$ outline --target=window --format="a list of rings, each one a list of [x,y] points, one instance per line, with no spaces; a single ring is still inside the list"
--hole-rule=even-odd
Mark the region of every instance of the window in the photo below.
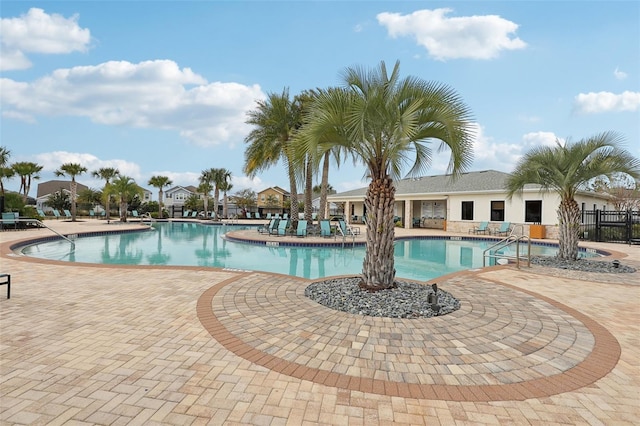
[[[492,201],[491,204],[491,221],[504,221],[504,201]]]
[[[534,201],[525,201],[525,222],[541,223],[542,205],[542,200],[536,200]]]
[[[461,219],[464,220],[473,220],[474,216],[474,202],[472,201],[463,201],[462,204],[462,210]]]

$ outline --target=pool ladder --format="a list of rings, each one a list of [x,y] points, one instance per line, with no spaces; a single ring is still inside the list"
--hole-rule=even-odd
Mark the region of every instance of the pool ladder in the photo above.
[[[43,227],[50,230],[51,231],[63,239],[69,242],[70,243],[73,250],[75,249],[75,242],[71,239],[55,230],[49,227],[41,221],[37,219],[28,219],[24,220],[18,219],[25,222],[34,223],[36,223],[39,227]],[[77,237],[77,234],[73,234],[76,235]]]
[[[352,238],[352,247],[355,247],[355,235],[348,224],[346,224],[346,229],[348,230],[347,234],[344,233],[341,226],[337,225],[336,230],[335,236],[337,237],[338,233],[343,236],[342,237],[342,248],[344,248],[346,241],[347,236],[350,235]]]
[[[485,267],[487,258],[490,259],[509,259],[514,260],[518,269],[520,268],[520,242],[526,241],[528,245],[526,258],[527,260],[527,266],[530,267],[531,263],[531,240],[528,236],[524,235],[524,225],[516,225],[508,236],[489,247],[483,251],[483,267]],[[515,257],[503,254],[499,254],[498,251],[502,249],[507,248],[515,243],[516,253]],[[522,228],[521,235],[516,235],[515,231],[518,227]]]

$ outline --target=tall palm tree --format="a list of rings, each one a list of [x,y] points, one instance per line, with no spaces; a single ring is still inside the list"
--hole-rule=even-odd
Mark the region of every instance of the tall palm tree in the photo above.
[[[290,100],[288,89],[284,89],[281,94],[269,93],[266,100],[257,101],[257,108],[249,112],[246,123],[255,127],[244,140],[248,145],[245,151],[245,157],[244,172],[250,177],[255,177],[258,172],[277,165],[280,160],[285,164],[290,185],[290,196],[291,204],[290,211],[291,217],[297,220],[299,210],[298,205],[296,175],[296,165],[294,160],[293,143],[294,135],[302,120],[300,103]]]
[[[127,216],[128,204],[136,195],[141,196],[143,195],[143,189],[137,184],[133,178],[126,176],[119,175],[109,187],[109,192],[118,198],[120,206],[119,208],[120,212],[120,221],[125,222],[127,221]]]
[[[394,179],[399,178],[404,165],[411,164],[408,175],[416,176],[428,167],[432,157],[429,142],[439,142],[438,150],[448,146],[451,152],[448,172],[455,176],[464,171],[472,161],[472,134],[470,130],[470,110],[458,95],[446,85],[424,81],[415,77],[400,78],[398,61],[389,75],[383,61],[377,69],[346,68],[344,75],[345,89],[321,91],[313,105],[297,148],[317,153],[320,145],[330,146],[335,145],[341,146],[366,166],[367,176],[371,179],[365,199],[365,206],[368,212],[366,250],[363,266],[361,286],[370,292],[395,287],[394,248],[394,208],[395,194]]]
[[[22,192],[23,196],[23,200],[26,204],[32,180],[36,180],[40,178],[39,173],[44,167],[33,162],[17,162],[19,163],[14,163],[12,167],[15,173],[20,176],[21,180],[21,184],[19,192]]]
[[[579,228],[581,216],[579,206],[575,199],[576,191],[587,188],[590,181],[601,176],[612,178],[619,173],[627,174],[635,179],[640,178],[640,161],[621,147],[622,137],[614,132],[604,132],[574,143],[568,140],[564,144],[557,140],[555,147],[545,146],[533,148],[524,155],[507,181],[508,196],[511,197],[522,190],[526,184],[539,184],[543,191],[557,191],[561,201],[557,211],[559,227],[559,248],[558,257],[567,260],[576,260],[578,255]]]
[[[9,179],[15,175],[15,172],[12,167],[9,166],[9,160],[11,153],[9,149],[1,145],[0,150],[0,194],[3,198],[5,194],[4,183],[4,179]]]
[[[159,206],[158,217],[160,219],[164,218],[163,217],[162,209],[163,205],[163,189],[164,187],[172,185],[173,183],[169,177],[165,176],[153,176],[149,179],[148,184],[158,189],[158,202]]]
[[[225,218],[229,217],[228,216],[228,193],[233,187],[232,183],[228,180],[225,180],[221,186],[219,188],[223,193],[223,211],[222,216]]]
[[[120,175],[118,169],[109,167],[104,167],[99,169],[92,172],[92,175],[97,178],[105,180],[105,185],[103,189],[103,196],[105,197],[104,202],[105,202],[106,218],[108,222],[110,219],[110,201],[111,195],[109,189],[110,183],[111,185],[111,180]]]
[[[59,169],[54,172],[56,176],[67,176],[71,177],[71,183],[70,187],[71,191],[71,206],[72,222],[76,222],[76,209],[77,187],[76,177],[84,173],[89,169],[77,163],[64,163]]]
[[[223,167],[218,169],[212,169],[216,171],[213,176],[214,178],[213,182],[215,186],[214,189],[214,211],[217,216],[218,212],[219,195],[221,190],[228,185],[231,178],[231,172]]]
[[[217,177],[218,169],[212,168],[202,171],[199,180],[200,183],[198,187],[198,191],[203,194],[204,209],[205,217],[206,219],[208,216],[208,202],[210,194],[214,186],[214,182]]]

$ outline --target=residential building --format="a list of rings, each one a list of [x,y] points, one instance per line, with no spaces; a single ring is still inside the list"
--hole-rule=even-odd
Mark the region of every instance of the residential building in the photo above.
[[[41,209],[45,212],[51,211],[52,209],[46,205],[47,199],[53,194],[62,191],[70,196],[71,194],[71,181],[59,180],[51,180],[49,181],[39,183],[37,189],[36,204],[36,208]],[[76,182],[76,186],[77,194],[84,190],[89,189],[86,185]]]
[[[257,197],[257,208],[260,213],[284,213],[285,208],[285,204],[290,198],[290,193],[282,188],[277,186],[274,186],[258,192]]]

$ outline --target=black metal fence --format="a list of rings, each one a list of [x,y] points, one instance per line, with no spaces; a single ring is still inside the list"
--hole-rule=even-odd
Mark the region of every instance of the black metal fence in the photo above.
[[[607,242],[640,243],[640,212],[636,211],[615,211],[596,210],[592,211],[582,211],[582,222],[580,238],[588,241]]]

